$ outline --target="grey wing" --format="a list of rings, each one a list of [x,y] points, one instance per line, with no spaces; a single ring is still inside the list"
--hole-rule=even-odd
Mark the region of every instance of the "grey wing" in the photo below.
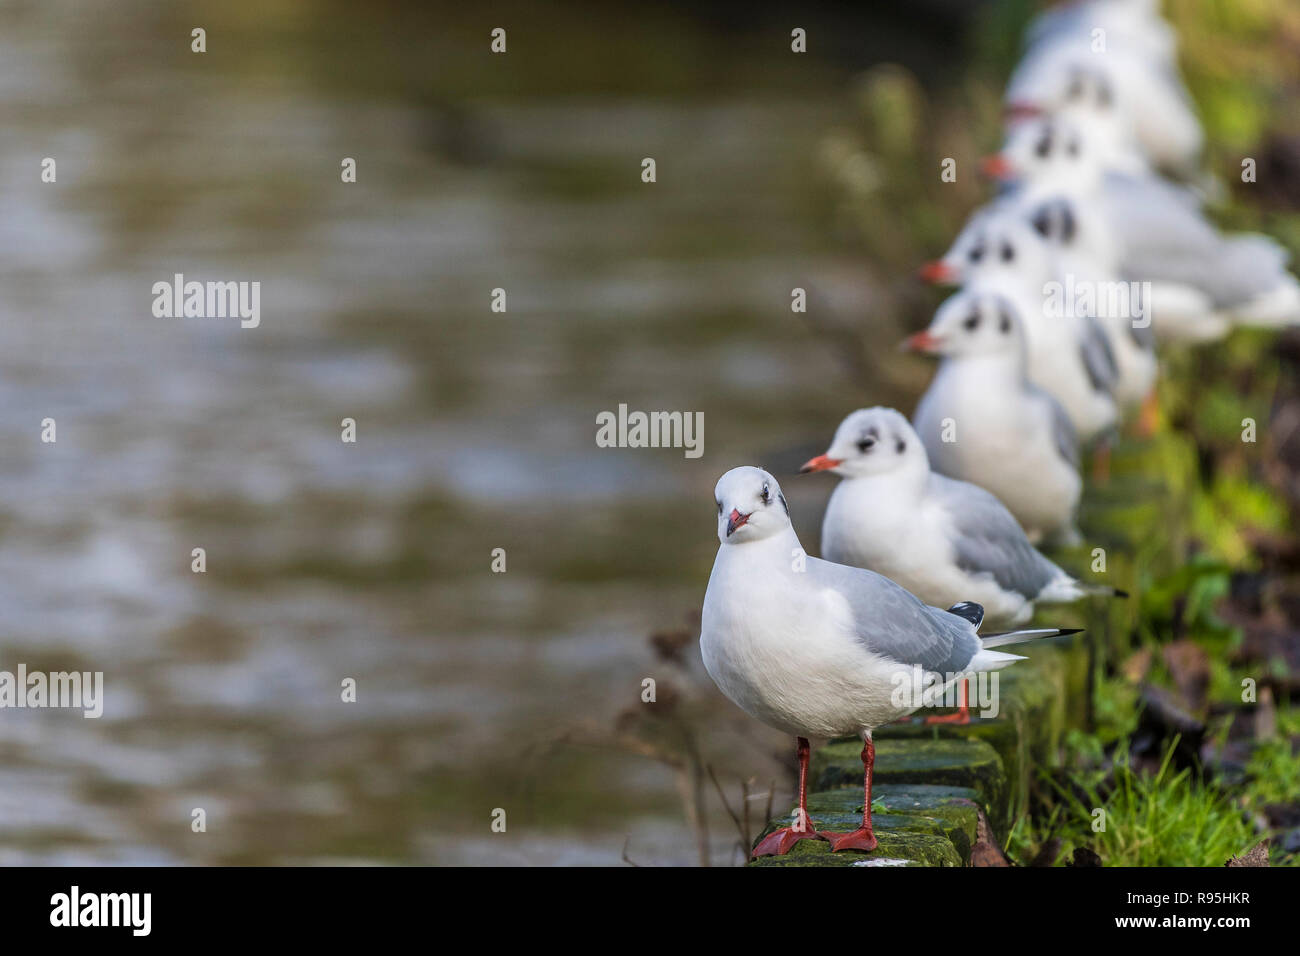
[[[994,495],[974,485],[932,474],[931,491],[948,513],[952,521],[954,554],[957,565],[970,573],[987,573],[1004,589],[1018,593],[1030,600],[1036,598],[1049,583],[1064,572],[1035,549],[1014,517]]]
[[[1123,246],[1123,270],[1126,277],[1138,281],[1176,282],[1203,291],[1218,308],[1244,303],[1276,286],[1282,279],[1286,263],[1286,252],[1275,243],[1258,236],[1224,237],[1203,217],[1194,195],[1152,177],[1137,177],[1115,174],[1108,175],[1102,193],[1109,221]]]
[[[1080,356],[1093,389],[1097,391],[1109,393],[1113,390],[1118,377],[1118,369],[1111,345],[1102,326],[1094,317],[1084,317],[1080,345]]]
[[[963,670],[982,646],[971,623],[944,610],[926,605],[902,587],[877,573],[808,557],[805,571],[814,587],[833,589],[845,598],[851,610],[853,635],[868,651],[907,665],[917,665],[928,671],[951,673]]]
[[[1026,388],[1032,398],[1044,403],[1049,412],[1053,444],[1059,456],[1076,469],[1079,465],[1079,454],[1077,433],[1065,410],[1051,394],[1031,383],[1026,383]]]

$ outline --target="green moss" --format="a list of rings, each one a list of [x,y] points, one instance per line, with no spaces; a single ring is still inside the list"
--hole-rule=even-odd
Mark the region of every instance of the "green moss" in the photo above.
[[[820,840],[802,840],[786,855],[778,857],[766,857],[749,863],[752,867],[825,866],[942,866],[956,867],[963,865],[963,859],[950,840],[941,835],[911,832],[892,832],[880,829],[877,833],[878,847],[870,853],[850,850],[833,853],[828,843]]]
[[[929,739],[906,739],[884,738],[877,741],[874,782],[877,786],[929,784],[969,788],[977,793],[979,801],[987,810],[994,828],[1003,832],[1010,822],[1008,811],[1009,788],[1002,761],[993,747],[981,740],[937,736]],[[810,774],[818,790],[853,787],[860,788],[862,784],[861,745],[856,739],[830,743],[814,751]]]

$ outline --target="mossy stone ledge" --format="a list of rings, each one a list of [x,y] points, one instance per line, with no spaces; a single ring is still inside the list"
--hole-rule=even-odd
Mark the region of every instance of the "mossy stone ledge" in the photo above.
[[[1057,763],[1064,728],[1080,721],[1068,708],[1080,690],[1072,686],[1087,669],[1087,646],[1077,638],[1051,646],[1036,644],[1032,658],[1000,672],[998,716],[979,718],[974,708],[970,725],[925,725],[921,718],[881,728],[875,734],[876,759],[873,792],[873,822],[879,845],[874,852],[831,852],[826,841],[802,840],[787,855],[752,861],[752,866],[960,866],[968,864],[981,808],[998,838],[1004,839],[1014,819],[1025,809],[1034,768]],[[847,833],[859,826],[862,809],[861,741],[850,737],[814,749],[810,769],[809,815],[815,828]],[[789,815],[771,820],[758,839],[791,820]]]

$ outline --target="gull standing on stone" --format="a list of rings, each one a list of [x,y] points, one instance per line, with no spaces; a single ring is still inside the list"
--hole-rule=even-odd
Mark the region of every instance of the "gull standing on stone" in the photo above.
[[[1009,510],[988,490],[932,472],[921,440],[905,417],[893,408],[876,407],[852,412],[841,422],[826,453],[805,463],[802,473],[830,471],[844,478],[832,492],[822,526],[821,553],[828,560],[876,571],[900,585],[929,605],[946,607],[969,599],[985,608],[985,626],[1010,627],[1028,622],[1037,603],[1071,603],[1091,594],[1117,596],[1121,591],[1081,583],[1036,550]]]
[[[751,717],[797,738],[799,763],[799,814],[794,826],[775,830],[754,849],[754,856],[785,854],[801,839],[825,839],[836,849],[874,850],[877,844],[871,821],[871,788],[874,759],[873,729],[913,712],[922,703],[906,692],[917,668],[947,687],[965,674],[1000,669],[1022,658],[990,648],[1073,632],[1051,628],[980,637],[977,633],[984,611],[975,603],[960,604],[947,611],[927,605],[879,574],[804,556],[778,482],[764,470],[746,465],[724,473],[715,486],[719,547],[704,599],[700,642],[704,666],[719,689]],[[854,735],[863,739],[864,803],[862,826],[848,834],[814,830],[807,816],[806,797],[810,740]]]

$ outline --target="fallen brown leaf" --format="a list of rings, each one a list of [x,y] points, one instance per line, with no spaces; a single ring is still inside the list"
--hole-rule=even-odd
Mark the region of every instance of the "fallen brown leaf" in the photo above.
[[[1009,867],[1011,864],[998,844],[985,815],[982,809],[977,809],[977,827],[976,840],[972,847],[970,857],[970,866],[975,867]]]
[[[1269,867],[1269,842],[1266,838],[1245,854],[1232,857],[1224,863],[1225,867]]]

